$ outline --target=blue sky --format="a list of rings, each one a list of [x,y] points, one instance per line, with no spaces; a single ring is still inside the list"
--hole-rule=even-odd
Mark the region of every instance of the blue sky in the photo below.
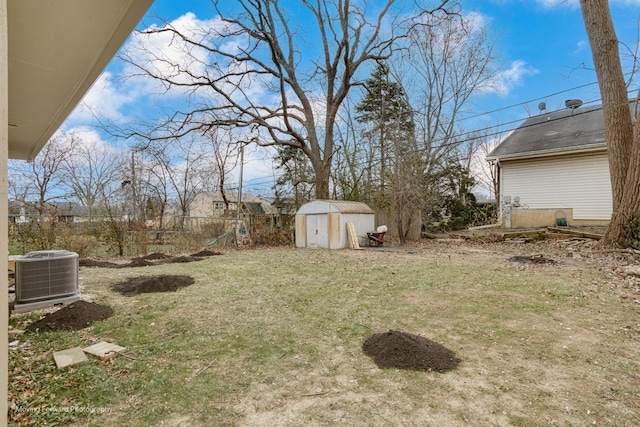
[[[581,99],[586,102],[598,103],[600,98],[587,37],[584,28],[578,0],[488,0],[482,1],[464,0],[462,14],[474,13],[481,17],[481,22],[494,33],[500,73],[500,90],[484,94],[475,99],[467,126],[473,128],[517,121],[538,113],[538,104],[545,101],[548,111],[563,108],[565,99]],[[149,92],[157,92],[145,84],[126,77],[127,71],[119,61],[114,60],[66,123],[65,128],[81,127],[88,134],[100,137],[93,128],[94,122],[86,107],[117,120],[126,120],[131,117],[144,114],[144,110],[158,102],[158,96],[150,99]],[[159,23],[158,18],[171,22],[197,22],[214,19],[215,12],[209,0],[156,0],[138,28]],[[637,42],[640,13],[640,0],[609,0],[619,40],[633,49]],[[245,169],[245,191],[267,193],[273,182],[269,161],[262,161],[268,154],[262,152],[248,154]],[[631,63],[626,60],[625,71],[629,71]],[[292,5],[298,5],[298,0],[290,0]]]
[[[563,107],[565,98],[578,98],[587,101],[600,99],[598,85],[582,86],[596,82],[589,45],[582,18],[578,1],[561,0],[531,1],[468,1],[468,5],[487,18],[496,31],[498,51],[502,53],[502,66],[507,70],[510,63],[522,62],[521,73],[516,69],[507,95],[486,98],[487,111],[494,107],[501,108],[542,97],[550,110]],[[611,10],[619,39],[633,48],[637,41],[640,12],[640,1],[622,1],[610,0]],[[499,114],[509,116],[526,113],[523,108],[515,107]],[[532,102],[527,106],[536,111],[538,102]],[[551,94],[577,88],[556,96]]]

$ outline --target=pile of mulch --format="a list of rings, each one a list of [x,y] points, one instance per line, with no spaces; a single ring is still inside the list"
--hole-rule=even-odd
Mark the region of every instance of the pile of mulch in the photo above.
[[[111,307],[80,300],[67,305],[54,312],[47,314],[42,318],[26,327],[25,332],[40,332],[64,330],[79,330],[90,326],[93,322],[107,319],[115,313]]]
[[[166,254],[155,252],[157,253],[153,253],[139,257],[138,259],[151,260],[161,260],[169,258],[171,258],[171,256]]]
[[[120,264],[107,261],[102,261],[86,259],[79,259],[79,267],[94,267],[113,268],[115,269],[120,268],[141,267],[155,265],[155,263],[141,258],[133,258],[131,261],[125,264]]]
[[[186,256],[182,256],[172,257],[172,256],[160,253],[154,253],[139,257],[133,258],[127,264],[120,264],[107,261],[102,261],[86,259],[79,259],[79,266],[84,267],[122,268],[141,267],[164,264],[179,263],[183,263],[199,261],[207,257],[222,255],[222,253],[205,250]]]
[[[89,259],[80,259],[79,262],[79,266],[82,267],[98,267],[115,268],[119,268],[120,266],[119,264],[111,263],[113,262],[95,260]]]
[[[204,258],[199,257],[187,256],[179,256],[177,257],[172,257],[162,260],[158,261],[157,264],[163,264],[182,263],[186,263],[191,262],[200,261]]]
[[[461,361],[456,357],[454,352],[435,342],[423,337],[399,331],[391,330],[387,332],[373,335],[364,342],[362,347],[365,354],[371,357],[379,368],[393,368],[420,371],[431,371],[444,372],[456,368]]]
[[[507,260],[513,263],[524,264],[528,263],[540,265],[545,264],[549,264],[553,265],[559,263],[555,260],[550,258],[546,258],[542,255],[525,256],[521,256],[513,256]]]
[[[155,276],[143,276],[130,278],[122,282],[112,285],[113,290],[125,296],[134,296],[142,293],[163,292],[174,292],[183,287],[192,285],[195,281],[192,277],[184,275],[159,275]]]
[[[222,255],[222,253],[208,250],[203,250],[198,252],[190,255],[193,257],[208,257]]]

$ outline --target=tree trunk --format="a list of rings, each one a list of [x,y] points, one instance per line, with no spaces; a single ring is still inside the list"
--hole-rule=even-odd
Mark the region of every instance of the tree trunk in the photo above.
[[[638,187],[640,175],[640,147],[634,143],[633,123],[631,117],[626,85],[622,71],[618,47],[618,40],[616,35],[607,0],[581,0],[582,14],[592,50],[592,55],[601,93],[612,190],[613,212],[610,224],[603,238],[599,243],[599,247],[617,247],[624,246],[624,229],[632,213],[640,208],[640,191]]]
[[[322,162],[321,167],[316,168],[314,167],[316,176],[315,189],[315,195],[317,200],[328,200],[330,192],[329,191],[330,174],[331,170],[330,164],[325,163],[327,162]]]

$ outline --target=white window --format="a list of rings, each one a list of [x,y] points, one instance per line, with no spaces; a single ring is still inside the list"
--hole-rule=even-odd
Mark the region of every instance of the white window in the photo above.
[[[225,208],[224,202],[214,202],[213,205],[214,211],[223,211]],[[228,209],[232,211],[233,210],[235,210],[235,204],[233,203],[229,203],[228,205]]]

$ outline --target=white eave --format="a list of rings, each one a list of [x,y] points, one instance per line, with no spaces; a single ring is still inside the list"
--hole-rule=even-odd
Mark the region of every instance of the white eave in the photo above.
[[[8,0],[8,110],[9,158],[32,160],[76,106],[130,34],[151,5],[154,0]]]
[[[515,160],[521,160],[546,157],[566,155],[587,154],[597,152],[604,152],[607,150],[606,143],[587,145],[580,146],[576,146],[569,148],[561,148],[545,150],[541,150],[526,152],[514,153],[497,156],[487,156],[486,161],[493,161],[497,160],[501,162]]]

